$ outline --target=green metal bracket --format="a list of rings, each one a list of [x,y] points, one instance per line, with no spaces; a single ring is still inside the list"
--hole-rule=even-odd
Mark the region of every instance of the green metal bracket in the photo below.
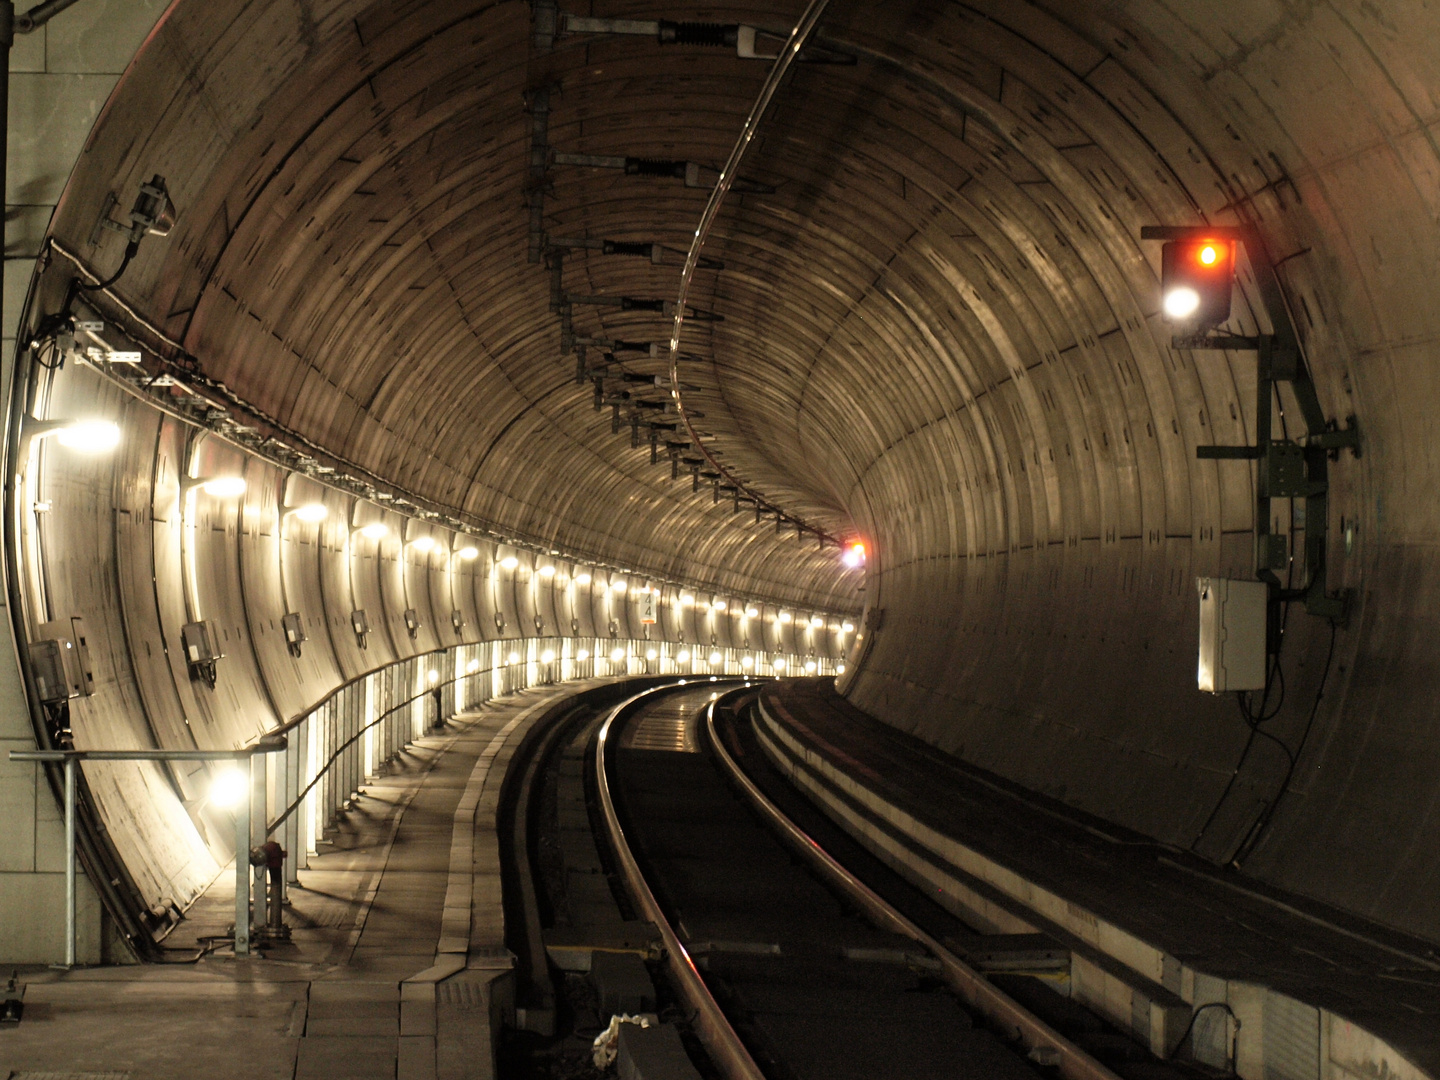
[[[1256,446],[1197,446],[1196,457],[1202,460],[1254,460],[1259,463],[1255,513],[1255,556],[1257,576],[1270,585],[1271,604],[1302,600],[1308,612],[1343,625],[1349,606],[1349,590],[1327,591],[1328,465],[1345,449],[1358,458],[1361,452],[1360,433],[1355,416],[1348,417],[1344,429],[1325,417],[1274,268],[1258,232],[1244,227],[1144,226],[1142,240],[1228,239],[1245,246],[1273,333],[1250,336],[1214,331],[1172,336],[1172,348],[1189,350],[1254,351],[1257,355],[1256,406]],[[1272,499],[1304,499],[1304,532],[1303,567],[1307,584],[1300,588],[1285,588],[1278,575],[1291,561],[1287,536],[1270,532]],[[1304,443],[1273,438],[1272,408],[1276,383],[1288,383],[1305,425]]]

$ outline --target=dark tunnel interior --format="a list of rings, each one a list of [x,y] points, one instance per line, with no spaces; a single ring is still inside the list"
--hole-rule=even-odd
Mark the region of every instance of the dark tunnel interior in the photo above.
[[[47,550],[48,617],[107,589],[83,558],[116,512],[136,531],[135,574],[162,530],[160,491],[175,505],[179,446],[162,410],[197,394],[322,465],[319,477],[348,470],[435,512],[539,552],[855,621],[840,689],[859,708],[1008,780],[1179,849],[1430,940],[1440,940],[1436,597],[1440,582],[1434,283],[1440,75],[1421,4],[995,0],[831,3],[807,59],[791,68],[706,245],[680,350],[683,397],[706,446],[761,504],[718,491],[673,420],[665,316],[697,218],[769,67],[722,47],[575,31],[537,40],[531,4],[445,0],[178,0],[131,63],[91,135],[52,222],[52,254],[31,287],[26,326],[57,309],[77,264],[108,277],[126,244],[95,221],[152,175],[164,175],[178,215],[169,237],[149,239],[97,310],[144,345],[164,373],[123,394],[84,368],[39,374],[34,399],[53,410],[97,397],[150,418],[113,461],[53,482],[53,511],[31,542]],[[1197,577],[1254,578],[1257,465],[1196,458],[1196,447],[1255,439],[1257,355],[1174,347],[1159,305],[1160,243],[1140,238],[1145,225],[1244,226],[1257,241],[1241,254],[1230,334],[1271,333],[1257,266],[1273,271],[1326,419],[1360,430],[1361,452],[1332,454],[1326,522],[1306,521],[1300,500],[1273,499],[1267,530],[1289,541],[1280,581],[1304,587],[1306,535],[1322,538],[1330,593],[1347,597],[1343,620],[1287,603],[1266,720],[1196,689]],[[801,4],[695,7],[685,18],[787,30]],[[273,709],[282,718],[322,697],[358,656],[300,680]],[[572,13],[634,20],[672,17],[644,0],[597,0]],[[173,832],[136,818],[126,858],[174,867],[193,857],[134,854]],[[1283,383],[1273,397],[1272,436],[1302,437],[1301,406]],[[145,694],[117,675],[116,702],[90,715],[90,739]],[[254,484],[245,505],[275,516],[292,494]],[[866,545],[864,572],[843,569],[834,540]],[[215,722],[248,735],[271,722],[249,712]],[[200,452],[238,463],[241,452],[218,438]],[[217,510],[210,529],[250,528]]]

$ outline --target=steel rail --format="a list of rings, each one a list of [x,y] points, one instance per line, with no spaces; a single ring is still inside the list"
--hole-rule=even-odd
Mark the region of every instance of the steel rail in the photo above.
[[[626,881],[643,915],[655,924],[664,943],[669,970],[678,984],[677,988],[695,1011],[694,1028],[714,1062],[729,1080],[766,1080],[764,1075],[711,994],[694,962],[665,916],[642,874],[619,821],[607,778],[607,751],[609,735],[616,722],[652,695],[677,690],[676,684],[651,689],[629,698],[611,710],[599,732],[596,755],[597,787],[607,830]]]
[[[931,953],[941,964],[948,983],[968,1004],[1005,1030],[1013,1029],[1027,1052],[1051,1060],[1064,1080],[1121,1080],[1115,1073],[1029,1012],[903,914],[843,866],[779,809],[740,767],[718,736],[714,714],[721,699],[716,699],[706,709],[706,730],[711,746],[733,780],[787,844],[864,911],[880,927],[910,938]]]
[[[773,503],[744,483],[725,466],[702,441],[683,403],[679,370],[680,342],[688,297],[702,249],[752,141],[785,74],[814,31],[829,0],[811,0],[771,68],[711,194],[691,242],[683,269],[675,307],[669,349],[669,369],[672,398],[690,439],[716,472],[761,508],[784,514]],[[817,536],[822,544],[828,541],[840,547],[840,540],[792,515],[785,514],[786,519]]]

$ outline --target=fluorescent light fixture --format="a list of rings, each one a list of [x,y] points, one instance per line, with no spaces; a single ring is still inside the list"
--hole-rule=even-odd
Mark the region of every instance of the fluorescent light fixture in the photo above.
[[[439,674],[437,670],[432,668],[427,671],[427,679],[432,685],[438,682],[439,678]]]
[[[753,667],[754,661],[752,657],[748,656],[744,656],[741,660],[741,667],[747,670]]]
[[[626,652],[623,648],[617,647],[610,652],[610,660],[613,662],[619,662],[624,660],[626,656]]]
[[[625,580],[614,580],[610,586],[611,590],[617,593],[622,593],[626,591],[627,586]]]
[[[716,665],[721,663],[723,659],[722,654],[716,650],[709,655],[708,662],[712,665]]]
[[[785,658],[776,658],[773,662],[772,666],[777,671],[786,669],[787,664]]]
[[[759,615],[759,609],[753,606],[748,606],[744,609],[744,613],[747,618],[757,618]]]
[[[1183,286],[1172,289],[1164,295],[1163,306],[1166,315],[1173,319],[1184,319],[1195,313],[1200,305],[1200,295],[1195,289]]]
[[[473,561],[479,556],[479,549],[473,545],[466,545],[456,552],[459,558],[465,561]]]
[[[235,498],[244,494],[247,488],[247,484],[244,478],[239,476],[218,476],[209,479],[196,481],[196,486],[210,496],[217,498]]]
[[[249,779],[239,768],[231,767],[220,772],[212,779],[209,790],[209,803],[223,809],[234,809],[244,801],[248,793]]]
[[[590,573],[582,571],[573,578],[576,585],[583,586],[591,585],[592,577]]]
[[[787,611],[781,611],[778,616],[778,622],[786,624],[792,622],[792,615]]]
[[[288,511],[301,520],[310,523],[315,523],[323,520],[328,516],[329,510],[323,503],[315,502],[309,502]]]
[[[553,650],[546,649],[548,650],[543,651],[540,658],[542,663],[552,663],[555,659],[555,654]]]
[[[681,650],[676,657],[678,663],[688,663],[692,657],[688,650]]]
[[[52,432],[62,446],[83,453],[104,453],[112,450],[120,443],[121,433],[119,426],[111,421],[93,419],[74,422],[55,428]]]
[[[360,534],[368,539],[374,540],[378,540],[382,539],[388,535],[390,530],[388,526],[382,522],[376,521],[368,524],[362,527],[358,530]]]
[[[540,577],[547,578],[553,578],[556,573],[556,568],[552,565],[543,565],[537,569],[537,573]]]
[[[650,649],[646,651],[645,657],[647,661],[655,661],[658,657],[658,652],[654,649]]]
[[[805,671],[808,673],[814,673],[817,669],[817,664],[814,660],[805,662]]]
[[[513,571],[519,566],[519,559],[515,556],[511,555],[501,559],[499,565],[504,569]]]
[[[585,661],[590,658],[590,654],[588,650],[582,648],[577,651],[576,656],[577,661]]]
[[[415,550],[422,553],[427,553],[434,549],[435,543],[434,538],[428,535],[423,535],[410,542],[410,546]]]
[[[512,651],[508,654],[507,661],[510,664],[517,664],[520,660],[520,653]]]
[[[825,621],[823,617],[816,615],[810,621],[810,625],[814,628],[818,629],[824,627]]]
[[[851,633],[855,631],[855,626],[851,621],[846,621],[841,624],[842,633]]]
[[[693,606],[695,602],[695,598],[692,594],[682,593],[680,599],[681,604],[685,606]]]
[[[714,610],[723,612],[727,610],[727,603],[723,600],[715,600],[712,605]]]

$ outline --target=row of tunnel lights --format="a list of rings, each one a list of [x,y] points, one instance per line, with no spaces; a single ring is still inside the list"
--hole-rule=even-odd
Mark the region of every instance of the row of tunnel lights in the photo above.
[[[105,453],[118,446],[121,435],[119,425],[103,420],[85,420],[74,422],[36,422],[35,437],[54,436],[63,447],[86,453]],[[247,481],[241,476],[224,475],[208,478],[187,480],[182,485],[182,491],[199,490],[216,499],[238,498],[247,491]],[[329,508],[321,502],[308,502],[284,511],[307,523],[319,523],[329,516]],[[864,542],[853,541],[843,550],[842,561],[849,569],[864,565],[866,554]],[[725,600],[697,601],[693,594],[683,593],[679,599],[681,604],[724,613],[729,608]],[[389,526],[377,520],[355,530],[362,536],[377,541],[389,535]],[[433,536],[423,535],[409,542],[409,547],[426,555],[437,546]],[[454,552],[461,560],[472,561],[480,554],[478,547],[467,545]],[[499,560],[499,566],[508,571],[519,568],[519,559],[511,554]],[[542,565],[535,570],[540,577],[549,578],[557,574],[554,565]],[[591,584],[592,574],[581,571],[572,581],[582,587]],[[752,605],[745,605],[742,612],[746,618],[758,618],[759,610]],[[610,585],[612,592],[626,592],[627,582],[615,579]],[[818,615],[808,621],[814,629],[824,628],[825,619]],[[780,611],[777,617],[779,622],[788,624],[794,619],[789,611]],[[642,595],[661,591],[646,585],[639,588]],[[854,631],[854,625],[847,621],[840,627],[846,634]]]

